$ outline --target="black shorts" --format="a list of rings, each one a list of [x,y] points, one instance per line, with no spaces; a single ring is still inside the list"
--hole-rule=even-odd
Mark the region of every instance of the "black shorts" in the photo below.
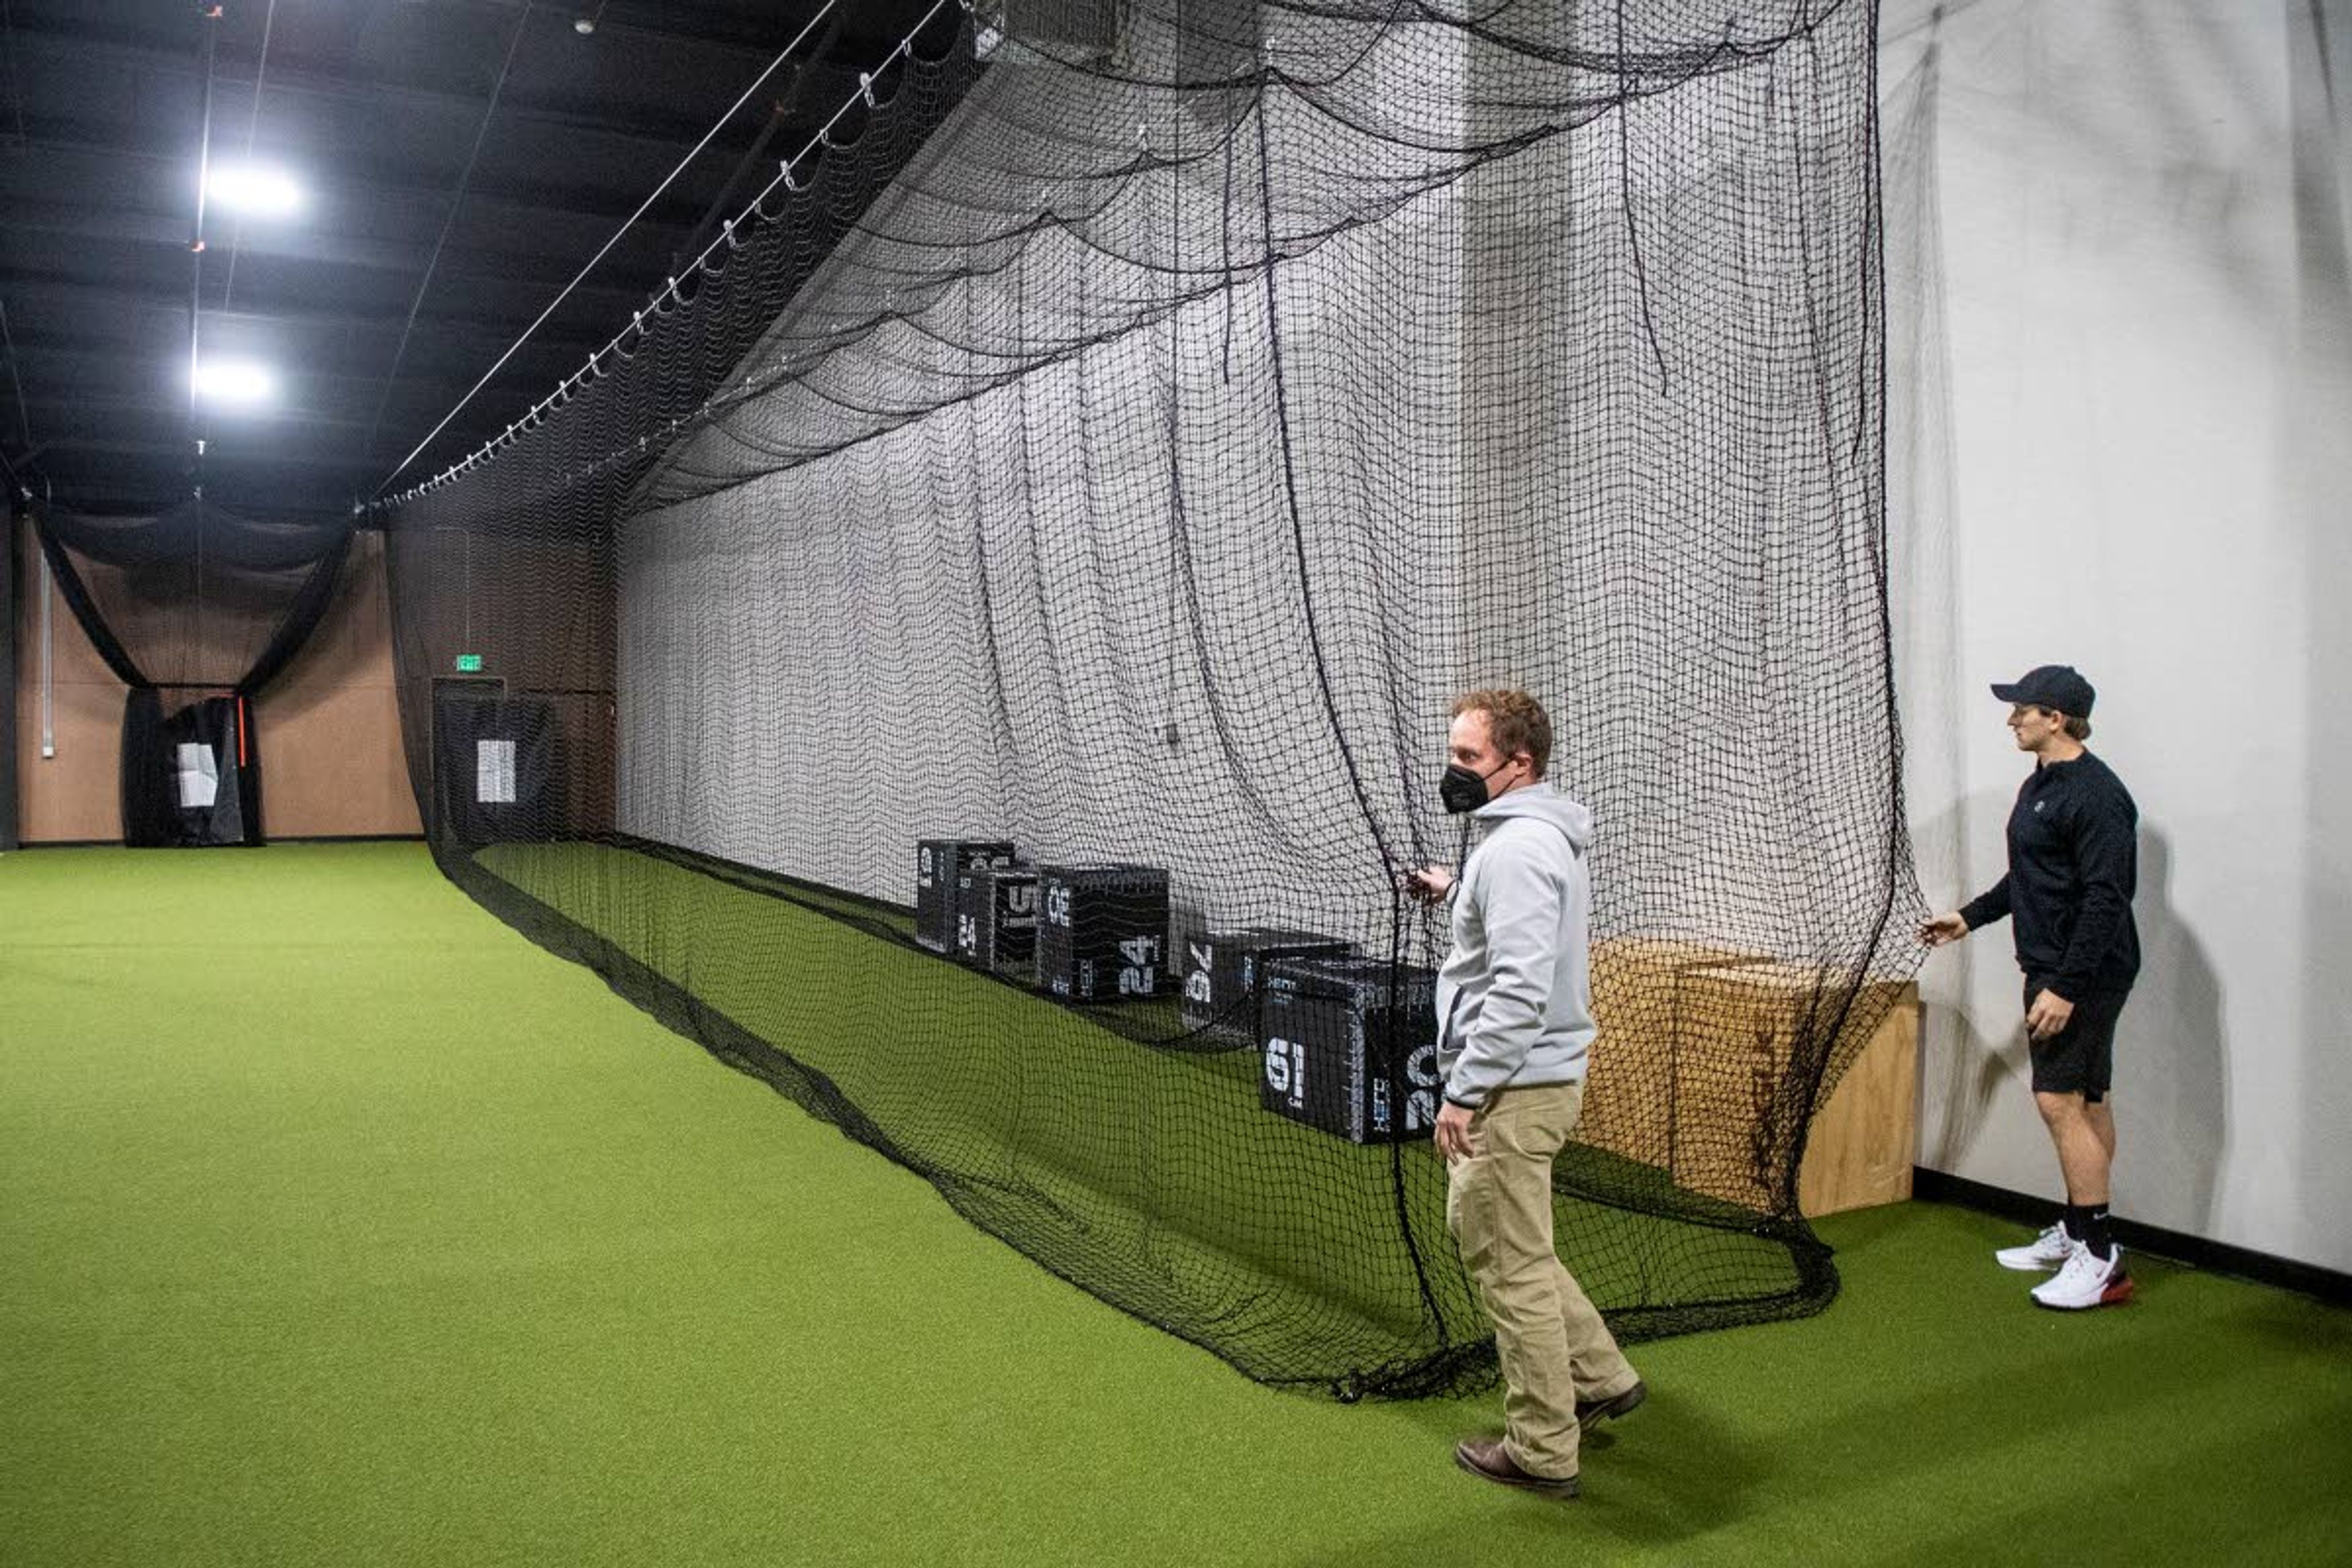
[[[2127,993],[2092,994],[2074,1000],[2074,1011],[2065,1028],[2046,1040],[2029,1040],[2032,1089],[2038,1093],[2081,1093],[2086,1103],[2098,1103],[2105,1098],[2112,1083],[2114,1035]],[[2024,1004],[2029,1012],[2036,996],[2046,987],[2046,983],[2028,977],[2024,988]]]

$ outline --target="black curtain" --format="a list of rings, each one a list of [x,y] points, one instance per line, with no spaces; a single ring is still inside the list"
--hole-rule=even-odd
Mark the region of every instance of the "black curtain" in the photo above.
[[[160,693],[150,685],[133,686],[126,697],[121,744],[121,807],[124,843],[136,847],[169,846],[177,842],[177,823],[171,781],[173,768]]]
[[[436,690],[434,707],[434,820],[437,836],[469,848],[495,842],[562,837],[571,831],[551,789],[560,771],[561,732],[551,703],[540,696],[494,697],[474,689],[451,687]]]
[[[333,597],[353,535],[351,522],[293,523],[240,517],[195,499],[152,517],[100,517],[35,506],[36,530],[61,595],[107,665],[127,687],[120,758],[123,842],[135,847],[263,844],[261,753],[253,701],[282,673],[316,628]],[[145,618],[126,613],[145,587],[144,607],[192,611],[198,634],[176,653],[194,679],[158,680],[150,671],[171,656]],[[202,634],[205,602],[214,595],[235,601],[248,624],[257,613],[270,630],[256,650],[231,635],[208,643]],[[110,617],[80,566],[83,561],[115,571],[131,595]],[[165,713],[165,692],[191,690],[207,694]],[[189,605],[164,603],[181,593],[193,596]]]
[[[251,764],[255,753],[247,700],[241,696],[204,698],[179,710],[162,725],[173,785],[171,828],[173,843],[184,846],[222,846],[258,844],[258,770]]]

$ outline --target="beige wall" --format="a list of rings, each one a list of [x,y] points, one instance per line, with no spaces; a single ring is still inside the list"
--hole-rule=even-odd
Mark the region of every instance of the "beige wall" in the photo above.
[[[28,525],[17,528],[20,618],[16,629],[17,721],[20,838],[23,843],[121,839],[118,756],[124,689],[99,658],[55,587],[47,594],[51,645],[54,755],[43,758],[40,664],[43,595],[38,547]]]
[[[306,648],[256,706],[255,723],[264,748],[264,826],[272,837],[415,834],[422,830],[404,772],[391,655],[382,535],[364,531],[355,540],[336,596]],[[119,749],[124,688],[106,668],[54,586],[49,595],[55,755],[43,758],[39,663],[42,593],[37,550],[27,529],[20,533],[21,614],[17,628],[18,766],[21,839],[26,843],[120,839]]]
[[[301,654],[257,704],[256,721],[264,746],[264,825],[271,837],[419,834],[421,826],[403,759],[385,583],[383,535],[369,530],[356,536],[337,595]]]

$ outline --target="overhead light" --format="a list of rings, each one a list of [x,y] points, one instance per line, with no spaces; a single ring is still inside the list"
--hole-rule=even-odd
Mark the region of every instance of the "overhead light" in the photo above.
[[[575,32],[582,36],[592,36],[595,31],[609,0],[600,0],[593,12],[577,16],[572,25]]]
[[[289,172],[278,167],[257,164],[226,164],[211,168],[205,182],[206,199],[232,212],[254,216],[287,216],[299,210],[304,203],[304,191]]]
[[[194,387],[198,395],[211,402],[226,405],[252,406],[273,401],[278,390],[277,376],[267,367],[256,362],[241,360],[205,360],[198,363],[194,371]]]

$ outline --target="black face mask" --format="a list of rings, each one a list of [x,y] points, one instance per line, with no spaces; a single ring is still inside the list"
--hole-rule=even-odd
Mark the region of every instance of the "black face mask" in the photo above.
[[[1508,759],[1485,775],[1458,763],[1447,766],[1440,783],[1438,794],[1447,813],[1457,815],[1475,810],[1490,802],[1489,782],[1493,775],[1509,765]]]

